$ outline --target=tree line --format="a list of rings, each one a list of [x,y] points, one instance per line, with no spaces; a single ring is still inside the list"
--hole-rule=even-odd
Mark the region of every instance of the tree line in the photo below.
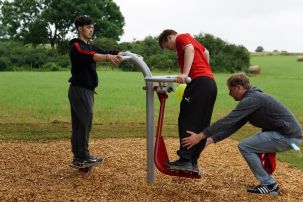
[[[21,41],[25,43],[30,43],[34,45],[48,43],[53,47],[61,42],[65,39],[67,34],[74,31],[74,21],[77,16],[82,15],[86,15],[93,16],[95,23],[95,37],[106,37],[118,40],[123,33],[123,26],[125,25],[124,18],[118,6],[111,0],[85,0],[87,1],[79,0],[11,0],[13,1],[4,0],[1,4],[0,27],[1,33],[0,37],[3,39],[7,38]]]
[[[119,7],[111,0],[86,1],[78,0],[6,0],[0,3],[0,71],[13,71],[21,69],[57,70],[70,67],[68,55],[68,35],[75,31],[73,23],[76,16],[85,14],[93,17],[95,24],[95,32],[93,42],[102,48],[109,49],[118,49],[122,51],[130,51],[141,55],[147,64],[151,69],[176,71],[178,68],[176,56],[175,52],[164,51],[159,48],[157,37],[152,36],[148,36],[143,40],[135,40],[131,42],[118,43],[123,33],[123,28],[125,24],[124,18]],[[211,59],[210,61],[212,68],[215,72],[224,72],[247,71],[249,64],[249,52],[245,47],[227,43],[219,38],[209,34],[201,33],[193,36],[204,45],[209,50]],[[137,67],[126,61],[119,65],[119,68],[126,71],[136,71]]]

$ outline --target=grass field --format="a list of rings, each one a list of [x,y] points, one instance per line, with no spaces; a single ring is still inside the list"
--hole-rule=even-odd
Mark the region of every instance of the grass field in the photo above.
[[[0,139],[5,140],[43,140],[62,139],[69,138],[70,134],[70,117],[69,104],[67,95],[69,72],[0,72]],[[140,72],[100,71],[99,74],[100,84],[96,91],[94,113],[94,124],[92,134],[93,138],[122,137],[145,136],[145,92],[141,89],[144,85],[143,77]],[[258,64],[261,68],[261,74],[256,76],[251,74],[251,83],[277,98],[289,108],[299,120],[302,125],[303,121],[303,108],[302,104],[303,96],[303,63],[297,62],[295,56],[252,56],[251,60],[251,64]],[[218,87],[218,95],[213,115],[213,122],[227,114],[236,104],[228,94],[226,86],[226,80],[230,74],[215,74]],[[175,94],[171,93],[168,100],[165,117],[165,126],[164,131],[165,135],[177,137],[177,127],[178,105]],[[258,130],[253,127],[248,125],[231,137],[239,140],[252,134]],[[302,160],[297,157],[293,152],[280,155],[280,159],[286,160],[302,168],[303,168]],[[156,109],[159,107],[156,99]],[[157,116],[157,109],[154,115]]]

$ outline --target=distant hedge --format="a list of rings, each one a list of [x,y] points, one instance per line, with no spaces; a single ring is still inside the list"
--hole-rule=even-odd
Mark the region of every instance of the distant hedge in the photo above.
[[[230,44],[212,35],[208,34],[200,34],[194,37],[208,49],[210,53],[210,62],[213,72],[228,72],[247,71],[250,64],[250,54],[248,50],[243,46],[239,46],[232,44]],[[137,41],[130,43],[123,43],[119,45],[122,50],[128,50],[135,53],[140,54],[144,59],[147,64],[151,69],[166,70],[178,70],[177,58],[176,53],[169,51],[163,51],[159,46],[157,38],[150,36],[141,41]],[[127,63],[121,63],[121,69],[126,70],[130,70],[132,71],[137,69],[133,64]]]
[[[221,72],[223,71],[228,72],[247,71],[250,64],[250,54],[248,50],[243,46],[239,46],[232,44],[230,44],[224,41],[219,38],[209,34],[200,34],[194,37],[201,43],[209,50],[210,54],[210,63],[212,68],[214,72]]]
[[[16,41],[0,41],[0,71],[12,71],[21,69],[32,70],[39,70],[43,71],[47,70],[52,71],[56,71],[61,69],[70,67],[70,63],[68,55],[68,41],[62,41],[62,45],[58,45],[57,49],[53,49],[46,45],[34,47],[30,45],[25,45]],[[170,71],[178,71],[177,57],[175,52],[167,51],[163,51],[159,46],[157,37],[148,36],[143,40],[139,40],[131,42],[117,43],[114,39],[102,38],[94,39],[93,43],[104,49],[117,49],[123,51],[129,51],[141,55],[151,70]],[[249,64],[249,52],[245,47],[227,43],[219,38],[209,34],[200,34],[194,37],[204,45],[210,51],[210,63],[214,72],[226,72],[247,71]],[[101,63],[99,66],[109,65],[113,68],[119,68],[125,71],[139,71],[138,67],[131,63],[126,61],[121,63],[118,67],[113,65]]]
[[[165,70],[163,71],[172,70],[177,70],[178,67],[176,54],[173,52],[167,51],[163,51],[159,46],[157,38],[149,36],[144,39],[145,40],[139,41],[129,42],[120,44],[120,49],[123,50],[127,50],[134,53],[141,55],[144,59],[145,63],[148,65],[151,70]],[[123,62],[120,66],[121,69],[126,71],[131,70],[138,70],[138,69],[135,65],[128,62]]]
[[[33,47],[29,45],[25,45],[19,42],[15,41],[2,41],[0,44],[0,71],[4,71],[27,70],[47,70],[46,67],[50,67],[49,70],[54,71],[54,69],[66,68],[70,66],[69,58],[67,54],[60,54],[57,49],[55,49],[44,47]],[[54,68],[54,65],[48,65],[51,63],[55,64],[58,68]]]

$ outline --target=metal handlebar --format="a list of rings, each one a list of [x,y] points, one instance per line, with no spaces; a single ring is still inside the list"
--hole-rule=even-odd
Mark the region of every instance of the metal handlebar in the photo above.
[[[132,58],[131,56],[122,56],[122,61],[128,60]]]
[[[153,76],[151,77],[147,77],[143,78],[146,80],[144,81],[155,82],[176,82],[176,80],[177,76]],[[185,79],[185,83],[188,84],[191,82],[191,78],[190,77],[186,77]]]
[[[163,93],[170,92],[174,91],[173,82],[177,82],[176,81],[177,76],[153,76],[151,77],[146,77],[144,78],[146,82],[158,82],[157,92]],[[187,84],[191,82],[191,78],[190,77],[186,77],[185,79],[185,83]]]
[[[142,56],[137,54],[131,53],[132,55],[128,55],[130,54],[130,52],[124,52],[122,57],[122,61],[129,60],[133,58],[135,56],[139,59],[143,60],[143,57]]]

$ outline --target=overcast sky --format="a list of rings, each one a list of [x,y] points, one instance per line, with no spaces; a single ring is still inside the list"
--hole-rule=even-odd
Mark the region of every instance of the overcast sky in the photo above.
[[[289,52],[303,52],[303,0],[207,0],[113,0],[119,7],[125,19],[124,35],[122,36],[121,41],[133,41],[134,39],[141,40],[148,36],[157,36],[165,29],[170,28],[175,30],[179,33],[188,33],[195,35],[201,33],[208,33],[220,38],[230,43],[245,46],[250,51],[254,51],[257,46],[261,46],[267,51],[280,50],[285,50]]]

